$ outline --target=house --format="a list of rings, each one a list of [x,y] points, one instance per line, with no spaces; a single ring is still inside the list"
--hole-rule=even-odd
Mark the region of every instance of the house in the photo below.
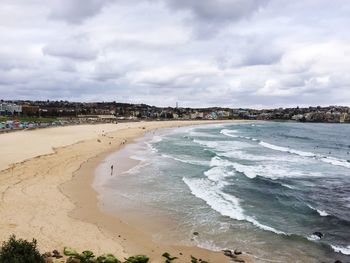
[[[0,115],[9,115],[20,114],[22,111],[22,107],[23,106],[10,103],[0,103]]]

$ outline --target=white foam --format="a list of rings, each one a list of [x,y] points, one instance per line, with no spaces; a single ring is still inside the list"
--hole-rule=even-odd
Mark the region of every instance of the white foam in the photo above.
[[[323,162],[327,163],[332,165],[345,167],[350,169],[350,162],[346,160],[340,159],[333,157],[322,156],[322,155],[310,152],[306,152],[297,150],[291,148],[283,147],[271,144],[262,141],[258,143],[260,144],[260,145],[266,148],[272,149],[277,151],[286,152],[304,157],[312,157]]]
[[[188,134],[191,136],[196,137],[202,137],[215,138],[219,138],[219,136],[203,132],[197,131],[192,131]]]
[[[329,215],[326,211],[317,209],[316,211],[318,212],[320,216],[329,216]]]
[[[220,131],[220,133],[229,137],[238,138],[240,138],[253,141],[259,141],[258,139],[251,137],[246,136],[242,136],[236,135],[236,133],[240,133],[236,130],[232,130],[224,129]]]
[[[287,177],[288,178],[295,177],[299,177],[314,176],[318,177],[323,176],[317,172],[306,172],[294,169],[283,164],[278,164],[266,162],[266,163],[258,165],[246,165],[238,163],[232,163],[233,168],[238,172],[242,173],[246,176],[251,179],[255,178],[257,176],[268,178],[274,180]]]
[[[222,159],[217,156],[211,159],[210,166],[212,167],[216,166],[223,167],[232,167],[238,172],[242,173],[246,176],[251,179],[256,178],[259,174],[259,176],[272,179],[276,179],[286,177],[293,177],[316,176],[320,176],[320,173],[308,173],[289,168],[278,164],[267,163],[260,165],[246,165]]]
[[[217,166],[225,167],[232,166],[233,163],[227,160],[222,159],[217,156],[216,156],[212,158],[210,162],[210,166],[212,167]]]
[[[287,152],[298,155],[305,157],[316,157],[316,154],[314,153],[301,151],[290,148],[278,146],[261,141],[259,144],[266,148],[269,148],[278,151]]]
[[[308,204],[307,205],[308,207],[315,211],[321,216],[326,217],[324,216],[329,216],[329,215],[326,211],[318,209]]]
[[[238,136],[233,133],[237,133],[239,131],[233,130],[224,129],[220,131],[220,133],[226,136],[235,138],[240,137]]]
[[[257,139],[252,137],[244,136],[239,137],[242,138],[253,141],[260,141]]]
[[[345,247],[333,245],[331,245],[331,246],[335,252],[344,254],[345,255],[350,255],[350,245]]]
[[[296,188],[287,184],[280,184],[283,186],[290,189],[296,189]]]
[[[315,241],[320,240],[320,237],[316,235],[309,235],[311,236],[307,236],[307,239],[311,241]]]
[[[194,139],[193,142],[198,144],[209,148],[214,150],[216,152],[231,152],[236,150],[240,150],[242,149],[251,147],[252,145],[248,143],[237,141],[207,141]]]
[[[153,139],[149,142],[153,143],[151,144],[161,142],[163,139],[161,136],[155,135],[151,138]]]
[[[216,155],[221,156],[243,160],[256,161],[274,162],[287,163],[292,163],[292,165],[295,165],[295,163],[307,163],[309,159],[302,158],[298,156],[273,155],[269,155],[265,154],[264,155],[260,154],[251,154],[241,150],[234,150],[236,151],[222,152],[218,152]]]
[[[350,162],[349,162],[345,160],[340,159],[332,157],[321,157],[321,159],[320,160],[326,163],[333,164],[331,165],[341,166],[346,168],[350,168]]]
[[[154,153],[158,152],[158,150],[150,143],[148,142],[144,143],[147,145],[150,150]]]
[[[226,184],[224,182],[225,177],[232,176],[234,175],[234,172],[232,171],[226,171],[225,167],[214,167],[209,170],[205,172],[204,173],[205,176],[210,180],[214,182],[222,183]]]
[[[205,161],[196,160],[188,159],[182,159],[171,155],[165,154],[161,154],[162,157],[172,159],[176,161],[188,164],[199,165],[208,166],[209,164],[209,162]]]
[[[256,177],[257,175],[256,170],[255,172],[254,167],[240,164],[238,163],[233,163],[233,166],[235,170],[242,173],[246,175],[247,177],[252,179]]]
[[[162,141],[164,139],[160,136],[156,135],[154,135],[151,140],[145,142],[145,143],[152,152],[155,153],[159,151],[152,145],[154,144]]]
[[[227,216],[233,219],[243,221],[247,221],[259,228],[268,231],[273,232],[277,234],[282,234],[286,235],[286,233],[275,229],[269,226],[262,224],[252,217],[244,215],[244,211],[240,205],[240,200],[234,196],[226,194],[222,192],[220,186],[214,182],[206,179],[195,179],[183,178],[183,180],[190,189],[192,194],[206,202],[210,207],[224,216]]]
[[[193,142],[194,142],[201,145],[211,148],[215,148],[213,149],[217,148],[218,144],[218,142],[216,141],[207,141],[194,139]]]
[[[143,168],[151,164],[149,161],[143,160],[141,161],[136,165],[126,171],[125,171],[121,174],[139,174],[142,168]]]

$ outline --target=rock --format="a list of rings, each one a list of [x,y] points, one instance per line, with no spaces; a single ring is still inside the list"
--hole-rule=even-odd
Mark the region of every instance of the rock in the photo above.
[[[322,233],[318,231],[317,231],[312,234],[318,237],[321,238],[324,236],[323,233]]]
[[[198,236],[200,234],[197,232],[193,232],[193,235]]]
[[[233,254],[231,250],[223,250],[225,256],[232,258],[236,258],[236,255]]]
[[[234,253],[235,255],[239,255],[243,253],[239,250],[237,248],[236,250],[235,248]]]
[[[333,263],[343,263],[339,260],[337,260]]]
[[[53,257],[57,259],[64,257],[60,254],[60,252],[56,250],[53,250],[52,254],[52,258]]]
[[[49,258],[53,256],[52,255],[51,252],[46,252],[43,254],[41,255],[45,258]]]

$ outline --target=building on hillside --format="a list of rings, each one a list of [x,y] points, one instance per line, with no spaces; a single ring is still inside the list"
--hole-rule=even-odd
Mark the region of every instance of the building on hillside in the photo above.
[[[79,121],[84,122],[102,122],[107,123],[105,122],[114,123],[117,121],[117,117],[113,115],[78,115],[78,117]]]
[[[223,110],[219,111],[218,110],[217,114],[219,118],[224,119],[230,118],[232,116],[232,112]]]
[[[20,105],[15,104],[11,103],[0,103],[0,115],[15,115],[20,114],[22,111],[22,106]]]
[[[341,123],[348,122],[349,122],[349,114],[347,112],[343,112],[345,113],[342,113],[340,117],[340,121]]]
[[[202,112],[193,112],[195,113],[191,113],[190,116],[191,119],[203,119],[204,117],[204,113]]]

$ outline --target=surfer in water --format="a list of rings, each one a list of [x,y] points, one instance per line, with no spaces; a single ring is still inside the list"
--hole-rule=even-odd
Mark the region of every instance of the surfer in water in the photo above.
[[[114,167],[115,166],[111,165],[111,177],[113,175],[113,171]]]

